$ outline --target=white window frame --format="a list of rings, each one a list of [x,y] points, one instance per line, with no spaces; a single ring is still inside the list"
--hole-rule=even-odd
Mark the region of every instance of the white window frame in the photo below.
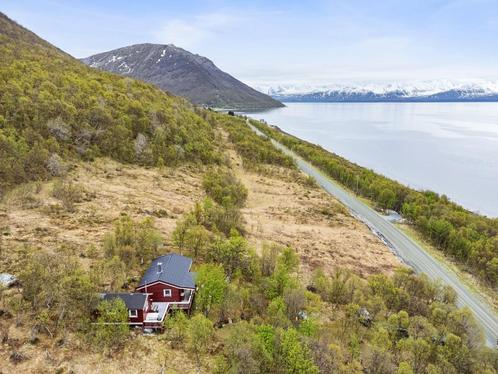
[[[136,310],[129,310],[129,317],[132,318],[137,318],[138,316],[138,310],[134,309]]]
[[[172,297],[172,290],[170,289],[163,289],[163,297]]]

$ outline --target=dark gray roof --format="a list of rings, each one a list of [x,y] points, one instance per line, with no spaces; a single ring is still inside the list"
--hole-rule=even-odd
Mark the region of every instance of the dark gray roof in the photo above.
[[[161,256],[152,261],[151,265],[145,273],[140,282],[138,287],[142,287],[146,284],[150,284],[155,282],[160,281],[180,287],[187,288],[195,288],[195,283],[191,272],[189,271],[192,263],[191,259],[187,257],[173,253]]]
[[[110,301],[117,298],[123,300],[127,308],[131,310],[143,309],[144,307],[147,296],[147,294],[143,293],[106,293],[102,295],[102,299],[107,300],[105,301]]]

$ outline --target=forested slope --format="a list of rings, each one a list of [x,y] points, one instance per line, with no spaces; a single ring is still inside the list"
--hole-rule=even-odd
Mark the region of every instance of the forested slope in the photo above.
[[[183,162],[197,162],[210,163],[219,161],[219,155],[213,142],[214,136],[211,126],[195,112],[194,107],[185,100],[170,95],[149,84],[91,69],[0,14],[0,194],[6,187],[26,181],[42,179],[59,174],[64,167],[64,160],[70,158],[90,159],[103,155],[122,161],[150,165],[167,164],[171,165]]]

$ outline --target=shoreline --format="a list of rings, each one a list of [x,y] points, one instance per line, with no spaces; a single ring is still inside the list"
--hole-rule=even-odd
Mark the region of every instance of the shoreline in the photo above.
[[[492,219],[498,219],[498,206],[494,206],[498,201],[498,193],[493,196],[493,183],[491,170],[498,159],[498,153],[495,158],[493,143],[497,142],[498,150],[498,129],[489,128],[488,122],[498,115],[498,107],[488,102],[473,102],[468,104],[476,104],[493,107],[491,117],[478,118],[477,123],[481,125],[475,129],[464,127],[459,122],[450,128],[446,128],[446,123],[433,125],[432,121],[438,121],[440,111],[422,110],[402,114],[415,116],[414,121],[421,116],[427,125],[414,128],[406,127],[403,119],[399,129],[394,127],[397,102],[372,103],[342,102],[289,102],[285,112],[278,109],[259,111],[235,112],[258,121],[263,121],[284,133],[320,147],[362,168],[367,169],[419,192],[430,191],[446,196],[454,203],[472,213]],[[367,104],[369,108],[380,107],[373,111],[376,118],[364,120],[370,112],[350,113],[339,110],[326,110],[327,105],[337,108],[343,105],[350,107]],[[488,138],[484,147],[478,147],[474,135]],[[317,104],[321,108],[314,118],[313,109],[306,107]],[[420,157],[415,157],[409,147],[419,147]],[[464,146],[467,151],[456,156],[452,154]],[[395,108],[384,113],[381,108],[389,106]],[[478,177],[476,166],[485,173]],[[346,124],[358,122],[362,125],[352,126]],[[444,105],[461,103],[437,103],[432,104]],[[461,120],[463,124],[467,124],[469,118]],[[323,120],[322,116],[331,116],[330,119]],[[451,118],[442,118],[450,124]],[[298,111],[292,111],[293,107],[299,107]],[[474,186],[479,186],[480,192],[476,191]],[[306,127],[306,120],[312,125]],[[425,120],[425,115],[433,116]],[[299,126],[303,131],[295,131]],[[283,121],[289,124],[283,127]],[[470,142],[464,142],[467,136]],[[329,126],[331,131],[325,133]],[[384,121],[379,126],[378,121]],[[440,147],[440,142],[446,145]],[[440,110],[445,113],[443,106]]]

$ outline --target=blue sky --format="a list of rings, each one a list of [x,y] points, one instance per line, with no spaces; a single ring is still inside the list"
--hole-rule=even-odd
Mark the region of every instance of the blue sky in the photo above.
[[[258,86],[296,83],[323,84],[366,81],[377,82],[407,80],[450,79],[498,79],[498,0],[391,0],[295,1],[291,0],[263,1],[228,1],[216,0],[184,1],[86,0],[1,0],[0,7],[1,11],[47,40],[76,57],[82,57],[132,44],[145,42],[173,44],[210,58],[222,69],[250,84]]]

